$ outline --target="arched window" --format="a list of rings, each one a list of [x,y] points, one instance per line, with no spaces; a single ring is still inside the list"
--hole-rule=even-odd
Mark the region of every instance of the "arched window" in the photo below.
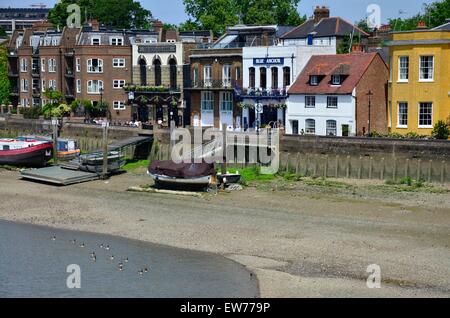
[[[249,70],[249,88],[250,88],[254,89],[256,85],[255,69],[254,67],[250,67]]]
[[[140,79],[142,87],[147,85],[147,64],[146,59],[142,56],[141,56],[138,63],[140,67]]]
[[[159,58],[155,58],[153,62],[154,74],[154,78],[155,86],[161,86],[162,82],[161,69],[161,62]]]
[[[284,67],[283,70],[283,86],[284,90],[287,86],[290,86],[291,82],[291,71],[290,67]]]
[[[273,67],[271,70],[272,78],[272,89],[278,89],[278,69],[277,67]]]
[[[315,135],[316,131],[315,124],[315,120],[313,119],[306,119],[305,124],[305,134],[311,135]]]
[[[326,125],[326,135],[329,136],[337,136],[337,122],[334,120],[327,120]]]
[[[267,87],[267,69],[265,67],[261,67],[260,70],[260,86],[262,89],[266,89]]]
[[[177,63],[174,57],[169,60],[170,74],[170,88],[172,89],[176,89],[177,87]]]

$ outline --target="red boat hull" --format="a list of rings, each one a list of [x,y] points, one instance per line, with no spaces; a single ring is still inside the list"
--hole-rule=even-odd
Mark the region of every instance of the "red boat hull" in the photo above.
[[[26,148],[14,150],[0,150],[0,164],[5,165],[30,166],[31,167],[41,167],[45,166],[50,159],[52,159],[52,155],[53,145],[50,143],[42,144]]]

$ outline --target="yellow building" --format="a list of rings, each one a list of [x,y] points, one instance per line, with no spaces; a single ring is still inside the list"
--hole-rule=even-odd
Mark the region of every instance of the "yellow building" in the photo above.
[[[431,135],[434,125],[440,120],[446,121],[450,116],[450,23],[434,29],[422,29],[414,31],[397,32],[392,34],[392,38],[389,44],[390,54],[390,76],[388,102],[389,125],[391,132],[403,134],[413,132],[422,135]]]

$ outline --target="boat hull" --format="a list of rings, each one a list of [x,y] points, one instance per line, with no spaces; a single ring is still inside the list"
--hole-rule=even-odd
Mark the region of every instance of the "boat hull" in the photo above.
[[[50,159],[52,159],[52,151],[53,149],[52,144],[42,144],[27,148],[14,150],[0,150],[0,165],[11,165],[20,166],[37,167],[41,167],[45,166]]]
[[[205,176],[194,178],[179,178],[171,177],[163,175],[159,175],[148,172],[146,173],[154,180],[156,188],[157,187],[170,189],[183,190],[204,190],[208,187],[211,182],[212,176]]]

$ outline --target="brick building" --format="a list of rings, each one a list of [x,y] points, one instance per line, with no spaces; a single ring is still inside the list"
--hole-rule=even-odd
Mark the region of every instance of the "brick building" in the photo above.
[[[360,136],[375,131],[383,133],[387,132],[387,85],[389,77],[388,67],[378,53],[353,53],[342,55],[325,55],[312,57],[288,92],[289,96],[287,106],[287,125],[286,130],[287,134],[298,134],[336,136]]]

